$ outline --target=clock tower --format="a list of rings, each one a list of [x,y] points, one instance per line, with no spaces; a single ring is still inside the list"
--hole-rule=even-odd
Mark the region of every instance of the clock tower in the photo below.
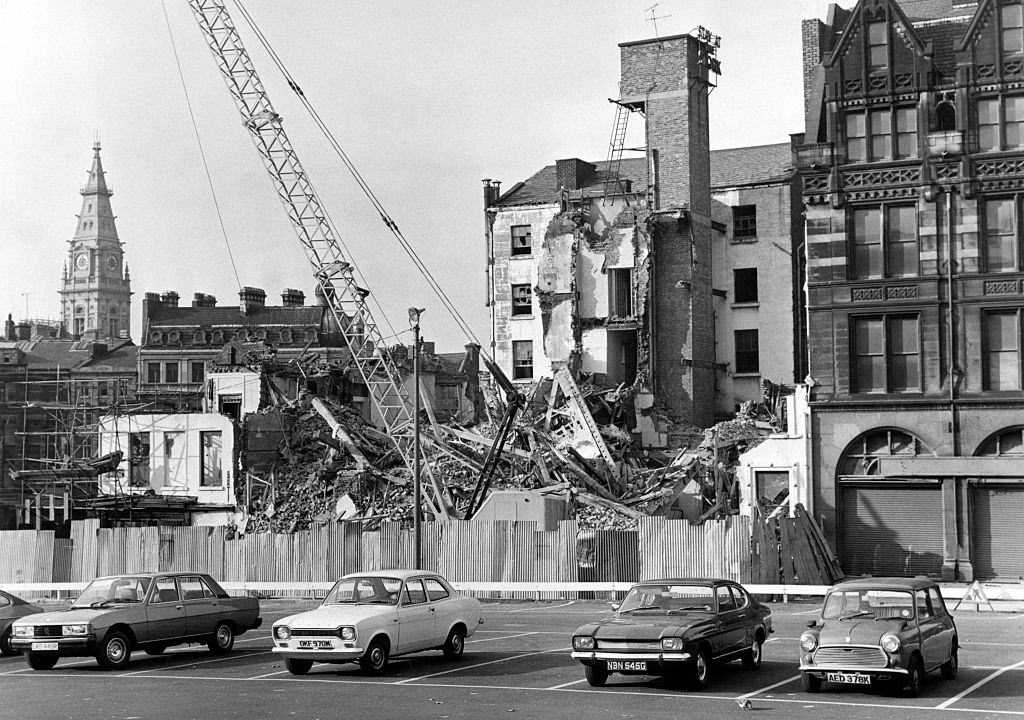
[[[121,241],[118,237],[110,200],[112,192],[107,186],[100,156],[100,145],[97,140],[93,145],[94,154],[86,185],[80,191],[83,197],[75,231],[69,243],[61,290],[61,315],[66,331],[76,338],[109,339],[130,337],[130,279]]]

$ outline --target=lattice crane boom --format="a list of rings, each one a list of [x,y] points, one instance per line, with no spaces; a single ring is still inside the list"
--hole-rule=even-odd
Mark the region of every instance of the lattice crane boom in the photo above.
[[[385,349],[384,341],[366,301],[367,292],[356,283],[353,265],[345,257],[321,203],[282,126],[282,120],[274,108],[222,0],[189,0],[189,4],[276,190],[309,261],[315,278],[324,296],[387,432],[411,471],[413,467],[413,419],[410,399],[395,364]],[[440,519],[450,517],[453,513],[442,488],[425,463],[429,491],[423,495],[427,505]]]

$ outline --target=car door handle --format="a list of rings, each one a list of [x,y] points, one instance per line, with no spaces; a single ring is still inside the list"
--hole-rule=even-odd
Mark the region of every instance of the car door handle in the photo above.
[[[183,609],[183,605],[179,605],[181,604],[175,606],[175,609]]]

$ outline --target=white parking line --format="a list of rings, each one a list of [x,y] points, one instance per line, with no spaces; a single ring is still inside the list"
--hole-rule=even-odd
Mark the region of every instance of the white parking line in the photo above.
[[[510,610],[490,610],[487,612],[494,614],[509,614],[527,612],[542,612],[548,610],[567,607],[576,604],[575,599],[562,604],[550,606],[546,606],[542,608],[536,607],[527,607]]]
[[[1010,670],[1024,666],[1024,660],[1012,665],[1001,668],[990,675],[984,678],[960,693],[948,699],[936,707],[936,709],[945,709],[997,677]]]
[[[794,676],[757,690],[747,693],[736,698],[737,701],[745,700],[760,694],[800,679],[800,675]]]
[[[548,690],[557,690],[565,688],[585,682],[586,682],[586,678],[582,678],[570,682],[546,688]]]
[[[482,638],[475,640],[466,641],[466,644],[481,642],[489,642],[497,640],[502,640],[538,634],[537,632],[525,632],[521,633],[490,638]]]
[[[444,671],[429,674],[396,682],[391,684],[400,685],[414,683],[425,679],[476,668],[509,661],[539,655],[570,651],[572,648],[568,647],[522,654],[476,664],[461,666]]]
[[[120,673],[115,677],[124,677],[159,671],[200,665],[223,661],[235,658],[253,657],[271,654],[270,650],[263,652],[235,653],[217,656],[209,659],[171,665],[162,665],[158,666],[125,673]]]

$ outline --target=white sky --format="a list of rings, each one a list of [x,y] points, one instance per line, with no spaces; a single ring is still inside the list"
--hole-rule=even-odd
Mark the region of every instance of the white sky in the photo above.
[[[605,159],[612,127],[619,69],[618,43],[655,36],[646,11],[654,0],[511,0],[507,2],[399,0],[245,0],[245,4],[371,186],[487,346],[488,341],[481,178],[498,178],[506,189],[559,158]],[[36,317],[57,317],[61,270],[90,163],[94,131],[101,133],[103,162],[132,279],[134,340],[139,341],[142,293],[176,290],[187,304],[195,291],[215,294],[221,305],[237,305],[237,291],[177,72],[161,0],[0,0],[0,254],[0,313]],[[658,35],[679,34],[703,24],[722,37],[723,77],[711,100],[711,140],[713,149],[782,142],[802,129],[800,19],[826,16],[825,0],[661,0],[656,9]],[[164,0],[242,285],[262,287],[273,305],[284,287],[302,288],[311,301],[314,287],[308,265],[185,0]],[[229,8],[298,154],[370,287],[397,331],[407,329],[406,307],[425,307],[423,333],[445,351],[459,350],[466,340],[376,216],[230,3]]]

